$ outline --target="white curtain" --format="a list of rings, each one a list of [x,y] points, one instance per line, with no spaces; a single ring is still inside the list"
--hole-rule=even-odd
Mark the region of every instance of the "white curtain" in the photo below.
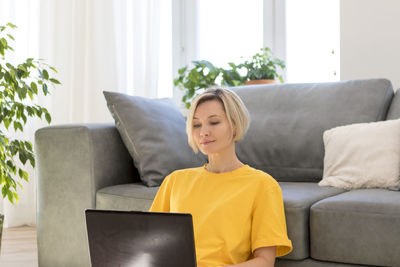
[[[20,0],[16,1],[6,0],[0,0],[0,25],[4,25],[9,22],[13,23],[18,27],[13,33],[15,40],[11,45],[16,52],[6,59],[14,64],[23,62],[26,58],[31,57],[38,58],[39,20],[38,21],[39,4],[38,0]],[[30,179],[29,183],[22,181],[23,189],[18,187],[19,202],[14,206],[0,196],[0,213],[5,214],[5,227],[22,225],[26,224],[31,225],[35,224],[36,202],[36,185],[33,168],[28,163],[24,169],[29,172]],[[36,128],[46,125],[38,119],[36,120],[31,120],[24,127],[25,132],[13,132],[10,127],[9,135],[13,138],[24,139],[30,140],[33,144],[33,135]],[[5,131],[4,126],[2,128],[3,134]],[[16,164],[21,168],[21,164]]]
[[[87,122],[97,122],[112,121],[102,93],[103,90],[124,92],[149,97],[157,97],[158,46],[159,26],[159,0],[136,0],[132,1],[126,0],[40,0],[40,37],[39,56],[46,59],[59,70],[59,78],[64,85],[53,92],[53,97],[47,99],[55,119],[54,123]]]
[[[24,59],[28,57],[42,58],[59,71],[56,77],[63,84],[51,90],[51,96],[39,97],[39,104],[47,107],[52,116],[52,125],[61,124],[89,122],[113,122],[106,106],[102,91],[115,91],[153,98],[157,97],[157,86],[159,57],[160,19],[160,0],[0,0],[0,26],[10,21],[18,26],[15,49],[18,58]],[[23,183],[24,189],[19,191],[20,202],[14,206],[4,200],[0,200],[0,213],[5,214],[5,227],[24,225],[36,225],[36,178],[32,168],[28,168],[30,179],[30,183]],[[33,143],[34,132],[39,128],[47,125],[44,121],[34,120],[26,126],[23,134],[9,133],[15,136],[27,138]]]

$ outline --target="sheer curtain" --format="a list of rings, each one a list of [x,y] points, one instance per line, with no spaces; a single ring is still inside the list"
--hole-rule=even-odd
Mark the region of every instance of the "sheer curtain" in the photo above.
[[[102,93],[103,90],[124,92],[149,97],[157,97],[158,56],[159,18],[159,0],[112,1],[84,0],[40,0],[40,38],[39,53],[40,57],[48,59],[59,71],[59,77],[64,86],[54,91],[52,98],[47,99],[55,118],[54,123],[79,122],[97,122],[112,121]]]
[[[8,55],[6,60],[15,63],[19,63],[30,57],[38,58],[38,35],[39,23],[38,19],[39,5],[39,0],[22,0],[18,1],[4,0],[0,0],[0,25],[4,25],[9,22],[13,23],[18,27],[13,33],[15,40],[11,45],[14,49],[15,53],[11,54],[11,59]],[[24,168],[29,174],[30,178],[30,182],[20,181],[24,189],[18,188],[19,202],[14,206],[0,196],[0,213],[5,214],[5,220],[4,227],[14,226],[26,224],[30,225],[35,224],[36,200],[36,196],[34,170],[28,163]],[[24,127],[24,132],[15,133],[10,129],[9,135],[13,138],[24,139],[30,140],[33,144],[33,136],[35,128],[45,124],[38,119],[36,120],[30,120]],[[3,132],[6,132],[4,126],[0,125]]]
[[[153,98],[157,97],[160,42],[160,0],[18,0],[0,0],[0,25],[10,21],[18,26],[14,48],[19,58],[35,57],[44,59],[58,70],[57,77],[63,85],[51,90],[51,96],[39,97],[39,104],[47,107],[53,118],[52,125],[59,124],[91,122],[113,122],[112,118],[108,112],[102,91],[116,91]],[[36,179],[33,168],[29,168],[30,183],[23,183],[24,188],[19,190],[20,202],[14,206],[4,200],[0,200],[0,212],[5,214],[5,227],[9,227],[27,224],[36,225]],[[26,126],[23,136],[33,143],[34,133],[38,128],[46,126],[45,122],[35,120]]]

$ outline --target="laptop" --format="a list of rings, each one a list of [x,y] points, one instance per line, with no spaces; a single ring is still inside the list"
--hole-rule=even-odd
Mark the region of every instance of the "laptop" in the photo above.
[[[91,264],[94,267],[118,266],[123,267],[127,266],[132,267],[195,267],[196,263],[195,248],[192,217],[191,214],[181,213],[170,213],[152,212],[95,210],[89,209],[85,211]]]

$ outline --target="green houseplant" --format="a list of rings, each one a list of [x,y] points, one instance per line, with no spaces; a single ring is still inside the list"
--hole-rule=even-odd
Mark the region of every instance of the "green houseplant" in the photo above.
[[[278,72],[279,68],[284,70],[285,66],[285,62],[272,56],[272,52],[270,48],[266,47],[267,48],[262,48],[260,52],[255,54],[250,60],[247,60],[240,64],[228,63],[230,68],[226,69],[217,67],[207,60],[195,61],[192,62],[194,67],[190,69],[186,66],[178,70],[178,77],[174,81],[174,85],[182,89],[184,93],[182,101],[187,109],[190,109],[190,104],[195,96],[203,90],[215,85],[232,86],[239,86],[247,84],[252,84],[254,79],[258,82],[261,80],[274,80],[278,79],[283,84],[283,78]]]
[[[17,27],[10,23],[4,26],[0,26],[0,144],[0,184],[2,197],[7,199],[13,204],[18,201],[17,187],[22,188],[21,180],[29,181],[29,175],[23,168],[17,167],[17,161],[21,162],[24,166],[29,160],[30,166],[35,167],[35,161],[32,144],[31,142],[10,137],[9,131],[10,127],[16,132],[24,130],[24,126],[30,117],[44,117],[49,124],[51,121],[51,117],[47,109],[36,104],[32,104],[41,91],[46,95],[49,93],[49,85],[61,84],[58,80],[50,76],[50,72],[57,72],[54,68],[46,64],[41,60],[37,60],[30,58],[19,64],[13,64],[9,62],[7,58],[10,52],[14,51],[10,44],[14,39],[12,31]],[[4,216],[0,217],[0,246],[1,244],[1,235]]]
[[[247,71],[246,78],[246,84],[252,84],[248,81],[263,80],[270,80],[274,81],[278,78],[281,83],[283,83],[283,77],[278,73],[278,69],[284,70],[285,66],[285,62],[283,60],[276,58],[272,56],[272,52],[270,48],[266,47],[267,48],[261,48],[261,51],[253,56],[251,60],[247,60],[238,67],[240,68],[244,67]]]
[[[179,76],[174,80],[174,85],[179,87],[184,90],[184,94],[182,98],[182,101],[188,110],[193,99],[200,90],[210,87],[217,84],[216,79],[221,73],[221,69],[216,67],[210,62],[205,60],[200,61],[193,61],[194,67],[189,71],[187,66],[179,69],[178,72]]]

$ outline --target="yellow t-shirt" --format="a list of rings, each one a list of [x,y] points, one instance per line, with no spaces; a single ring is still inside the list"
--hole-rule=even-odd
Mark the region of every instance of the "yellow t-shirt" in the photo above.
[[[237,264],[249,260],[255,249],[267,246],[276,246],[276,256],[282,256],[292,251],[292,244],[287,235],[286,225],[282,195],[279,185],[271,176],[264,172],[245,165],[231,172],[217,174],[207,171],[205,165],[201,167],[179,170],[173,172],[165,178],[149,211],[163,212],[191,213],[193,219],[197,264],[204,267]]]

